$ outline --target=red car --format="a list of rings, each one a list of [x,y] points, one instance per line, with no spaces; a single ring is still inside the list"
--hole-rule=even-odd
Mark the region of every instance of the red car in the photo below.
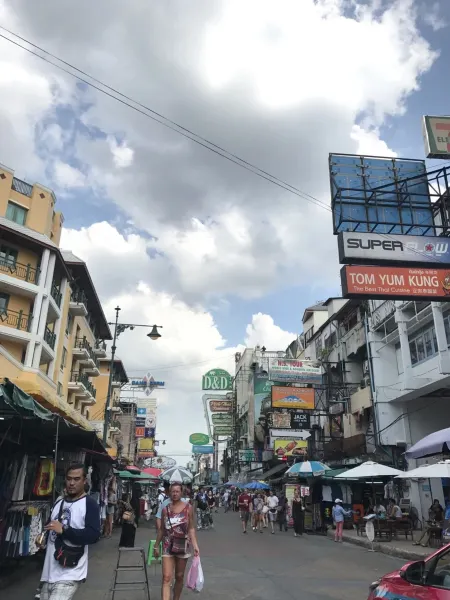
[[[391,600],[450,600],[450,543],[428,557],[423,561],[409,562],[400,569],[384,576],[379,580],[370,585],[368,600],[386,599]]]

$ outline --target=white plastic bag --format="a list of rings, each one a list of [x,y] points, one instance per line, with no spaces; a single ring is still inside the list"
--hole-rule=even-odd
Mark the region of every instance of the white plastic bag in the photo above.
[[[199,559],[198,566],[198,572],[194,591],[199,592],[201,592],[204,586],[204,576],[200,560]]]

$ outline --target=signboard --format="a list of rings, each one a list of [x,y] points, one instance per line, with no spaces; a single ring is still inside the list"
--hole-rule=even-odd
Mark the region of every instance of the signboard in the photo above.
[[[174,467],[177,464],[175,459],[167,456],[157,456],[150,460],[144,462],[145,466],[149,467],[155,467],[164,470]]]
[[[137,405],[136,422],[136,426],[143,426],[152,428],[156,428],[156,411],[154,407],[154,401],[150,400],[139,400]],[[151,402],[151,406],[147,406],[150,404]]]
[[[300,408],[309,410],[313,410],[315,407],[315,390],[312,388],[303,388],[291,387],[277,386],[273,385],[271,390],[272,396],[272,408]]]
[[[249,463],[254,462],[258,460],[258,452],[252,449],[245,449],[243,450],[239,450],[238,452],[239,462],[244,463]]]
[[[277,382],[305,383],[316,383],[320,384],[322,381],[322,367],[315,361],[305,361],[294,359],[270,359],[269,364],[269,375],[271,379]]]
[[[143,427],[145,428],[146,423],[146,419],[144,418],[136,418],[135,422],[135,426],[138,427]]]
[[[441,158],[446,159],[450,158],[450,117],[423,116],[423,132],[426,154],[427,158]]]
[[[271,438],[282,438],[299,440],[307,440],[311,435],[310,431],[302,430],[291,430],[288,432],[282,429],[271,429],[270,434]]]
[[[233,434],[232,433],[233,428],[229,426],[215,426],[214,429],[214,436],[229,435]]]
[[[161,388],[165,386],[165,381],[156,381],[150,373],[146,373],[148,374],[143,378],[138,380],[131,380],[131,386],[134,387],[143,388],[145,394],[148,396],[152,393],[153,390],[157,388]]]
[[[209,443],[209,436],[205,434],[201,433],[194,433],[190,435],[189,439],[189,443],[193,444],[194,445],[204,445]]]
[[[230,400],[210,400],[210,405],[209,403],[210,411],[213,413],[217,412],[224,413],[232,413],[233,407],[233,402]]]
[[[407,263],[419,265],[425,265],[440,266],[435,263],[450,263],[450,240],[444,237],[399,235],[395,234],[385,235],[366,233],[357,233],[341,232],[338,237],[339,260],[341,264],[363,264],[396,263],[400,264]]]
[[[146,451],[142,450],[139,450],[137,455],[138,459],[150,459],[154,459],[155,455],[155,452],[152,450]],[[146,461],[144,460],[144,464],[146,464]],[[150,460],[149,463],[150,465]]]
[[[136,427],[135,430],[135,437],[138,438],[144,438],[145,436],[145,427]]]
[[[278,412],[272,412],[269,416],[269,426],[274,428],[285,429],[310,429],[310,415],[306,412],[295,410],[285,410]]]
[[[280,458],[287,456],[302,456],[306,455],[307,451],[307,442],[302,440],[295,440],[275,439],[274,442],[274,455]]]
[[[138,450],[146,450],[146,451],[155,449],[154,448],[154,440],[151,438],[140,438],[138,442]]]
[[[334,403],[330,403],[329,408],[329,413],[332,414],[336,415],[343,414],[345,411],[344,403],[342,402],[336,402]]]
[[[392,298],[409,300],[418,299],[436,301],[450,300],[450,268],[428,269],[427,268],[350,266],[346,266],[341,269],[341,280],[343,296],[351,298],[365,297],[385,299],[383,298]]]
[[[192,448],[192,453],[195,454],[213,454],[214,452],[214,447],[211,445],[193,445]]]
[[[202,390],[215,391],[227,391],[233,389],[233,381],[231,375],[226,371],[222,369],[213,369],[205,374],[202,379]]]
[[[155,428],[149,428],[145,427],[145,438],[154,438],[155,436]]]
[[[233,423],[233,415],[230,413],[216,413],[211,415],[211,419],[213,424],[216,425],[226,425],[231,426]]]

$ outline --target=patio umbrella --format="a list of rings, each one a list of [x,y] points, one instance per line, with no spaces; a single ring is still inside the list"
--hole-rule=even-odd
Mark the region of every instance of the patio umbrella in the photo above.
[[[183,467],[176,466],[166,470],[160,475],[160,479],[167,482],[172,483],[185,483],[183,484],[191,483],[193,476],[191,472]]]
[[[378,477],[388,476],[392,477],[403,474],[403,471],[372,461],[367,461],[356,467],[338,475],[333,479],[345,479],[349,478],[364,479],[374,479]]]
[[[261,482],[254,481],[245,486],[247,488],[245,489],[256,490],[269,490],[270,488],[270,486],[264,483],[259,483]]]
[[[450,460],[444,460],[430,465],[423,465],[417,468],[410,471],[404,472],[395,478],[420,479],[443,478],[450,478]]]
[[[160,469],[153,467],[150,467],[143,469],[142,472],[143,473],[151,475],[155,477],[159,477],[162,471]]]
[[[326,471],[331,468],[326,465],[318,461],[305,461],[296,463],[286,471],[286,474],[293,475],[297,475],[305,477],[315,477],[323,475]]]
[[[408,450],[405,453],[406,457],[416,459],[443,453],[450,453],[450,428],[446,428],[435,432],[425,437],[414,445]]]

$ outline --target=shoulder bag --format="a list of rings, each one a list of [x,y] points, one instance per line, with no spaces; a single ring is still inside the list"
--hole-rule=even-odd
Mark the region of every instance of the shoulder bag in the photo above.
[[[84,554],[85,548],[84,546],[70,546],[65,543],[60,535],[57,535],[54,545],[55,545],[54,559],[63,567],[72,568],[77,566],[79,561]],[[57,521],[61,522],[64,500],[62,498]]]
[[[176,536],[172,525],[167,507],[166,510],[167,516],[172,533],[170,543],[169,550],[170,554],[179,555],[183,555],[187,554],[188,550],[188,541],[187,536]]]

